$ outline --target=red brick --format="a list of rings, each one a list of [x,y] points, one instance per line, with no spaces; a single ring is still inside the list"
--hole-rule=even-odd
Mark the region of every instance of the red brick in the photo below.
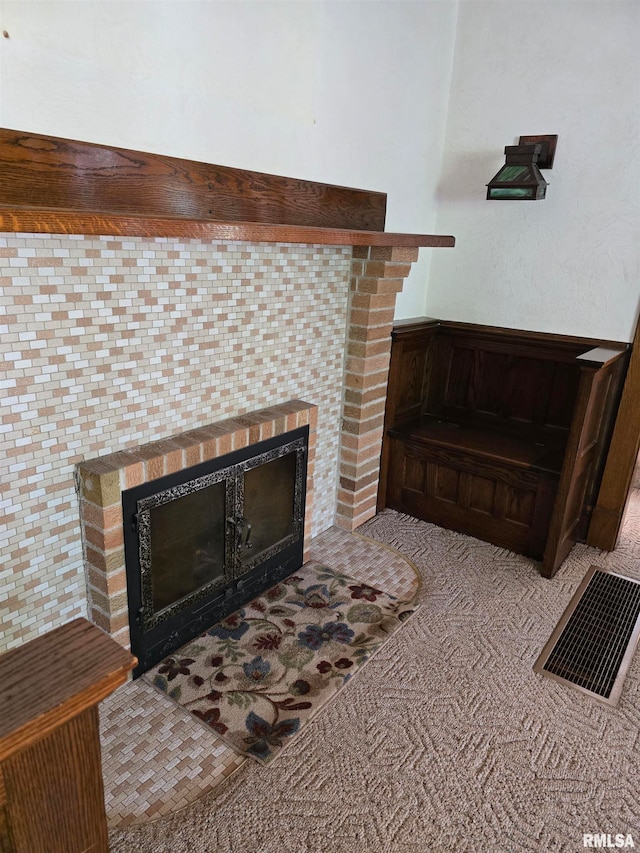
[[[378,353],[365,357],[347,356],[345,367],[346,373],[353,374],[357,376],[366,377],[372,374],[388,370],[390,355],[390,348],[388,353]]]
[[[382,440],[382,429],[377,433],[374,431],[365,435],[344,433],[341,438],[341,444],[343,448],[349,449],[359,453],[366,450]]]
[[[343,508],[339,505],[338,505],[334,522],[336,526],[349,532],[351,532],[356,528],[352,525],[351,520],[343,510]]]
[[[381,432],[385,418],[381,415],[369,419],[365,421],[357,421],[346,419],[343,420],[343,427],[344,431],[353,434],[363,435],[372,432],[376,433],[380,430]]]
[[[233,446],[233,450],[243,449],[249,445],[249,428],[241,428],[234,430],[232,438]]]
[[[287,418],[285,415],[281,415],[274,419],[274,436],[283,435],[287,430]]]
[[[233,436],[231,432],[226,432],[221,434],[216,441],[217,447],[217,451],[214,458],[218,458],[231,452],[233,448]]]
[[[87,568],[88,579],[91,587],[99,590],[104,596],[108,595],[107,577],[105,573],[98,570],[89,565],[85,568]]]
[[[349,478],[357,480],[372,473],[379,474],[380,452],[380,444],[372,445],[371,450],[363,451],[354,458],[346,459],[341,457],[340,468],[340,473]]]
[[[260,426],[260,441],[265,440],[273,437],[274,433],[273,421],[268,420],[263,422]]]
[[[378,430],[382,430],[384,422],[384,412],[367,418],[360,421],[360,429],[362,435],[370,432],[378,432]]]
[[[387,309],[395,310],[396,294],[377,294],[356,292],[352,294],[351,303],[351,309],[357,309],[362,308],[368,311]]]
[[[366,326],[351,324],[349,327],[348,336],[351,341],[388,341],[390,346],[391,331],[393,327],[393,323],[387,323],[383,325],[375,326],[370,325]]]
[[[81,502],[81,514],[84,521],[96,528],[107,529],[120,526],[121,528],[123,522],[122,507],[120,503],[103,508],[83,499]]]
[[[379,309],[364,307],[352,307],[349,317],[349,326],[354,327],[361,326],[366,328],[393,325],[394,319],[394,309],[387,307]]]
[[[125,610],[118,613],[112,614],[110,618],[110,626],[109,631],[114,633],[119,631],[124,628],[129,626],[129,617],[128,610]]]
[[[120,496],[120,477],[119,470],[108,465],[99,465],[95,464],[89,465],[82,463],[78,468],[81,480],[81,495],[93,504],[107,507],[116,503]]]
[[[356,492],[351,491],[342,487],[338,488],[338,500],[344,507],[348,507],[352,517],[366,510],[369,505],[375,505],[377,500],[378,485],[377,481]]]
[[[165,471],[165,461],[163,456],[156,456],[155,457],[146,461],[145,466],[145,477],[147,482],[155,480],[164,475]]]
[[[357,292],[364,293],[368,293],[377,295],[386,294],[384,295],[396,294],[403,290],[404,279],[400,278],[374,278],[360,277],[356,279],[356,283],[353,289]]]
[[[365,508],[362,512],[361,512],[352,518],[352,531],[356,530],[363,524],[375,516],[377,511],[377,502]]]
[[[202,428],[197,431],[200,441],[202,449],[202,460],[206,461],[217,458],[218,454],[218,438],[222,435],[226,434],[224,429],[218,425],[209,425]]]
[[[90,525],[85,524],[84,529],[85,540],[97,549],[106,553],[114,550],[123,546],[124,540],[123,528],[121,525],[115,528],[105,531],[94,527]]]
[[[111,634],[112,638],[120,645],[126,649],[130,651],[131,647],[129,626],[128,625]]]
[[[356,479],[350,478],[347,476],[341,476],[339,481],[341,487],[350,492],[354,493],[358,493],[367,486],[375,482],[377,491],[378,475],[378,469],[376,466],[376,470],[360,477]]]
[[[411,264],[394,263],[384,260],[369,260],[364,265],[364,276],[375,278],[384,278],[403,279],[407,277],[411,269]]]
[[[345,403],[343,409],[343,416],[350,419],[367,420],[372,417],[385,414],[386,402],[384,399],[378,399],[368,404],[359,406]]]
[[[166,453],[165,457],[165,470],[167,474],[174,473],[180,471],[184,468],[184,450],[181,448],[176,448]]]
[[[110,617],[103,613],[96,607],[92,605],[90,609],[90,618],[92,622],[100,628],[110,634],[111,626]]]
[[[345,404],[361,406],[365,406],[373,402],[380,401],[386,404],[386,394],[387,388],[386,384],[383,384],[364,390],[345,389],[344,398]]]
[[[199,444],[195,444],[185,449],[185,462],[188,467],[198,464],[202,461],[202,446]]]
[[[105,553],[88,545],[86,548],[86,558],[87,562],[99,571],[108,574],[124,568],[125,564],[124,549],[120,548],[112,552]]]
[[[99,571],[92,566],[87,566],[90,584],[101,592],[106,596],[111,594],[120,592],[126,588],[126,573],[124,568],[107,575],[103,572]]]
[[[127,595],[126,590],[121,590],[114,594],[104,595],[100,590],[90,587],[89,592],[91,603],[102,612],[106,614],[111,614],[114,612],[123,612],[127,613]]]
[[[402,247],[372,246],[370,254],[371,259],[393,261],[405,263],[412,263],[418,260],[420,250],[416,247]]]
[[[263,419],[260,413],[248,413],[232,420],[236,431],[234,434],[234,449],[238,449],[236,445],[235,435],[240,432],[244,433],[246,438],[246,444],[242,445],[244,447],[256,443],[260,440],[261,424]]]
[[[363,341],[349,340],[347,346],[347,355],[363,359],[367,359],[373,357],[381,355],[389,355],[391,350],[391,339],[390,336],[381,340]]]

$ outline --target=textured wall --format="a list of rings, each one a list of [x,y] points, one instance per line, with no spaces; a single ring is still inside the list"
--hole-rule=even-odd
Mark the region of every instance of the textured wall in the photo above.
[[[0,345],[2,352],[0,450],[1,569],[0,649],[14,645],[86,610],[77,498],[73,479],[74,463],[291,399],[304,399],[319,405],[318,445],[313,533],[332,525],[335,508],[342,384],[351,248],[233,244],[206,245],[193,241],[2,235],[0,239]]]
[[[626,340],[632,337],[640,290],[640,215],[637,196],[640,185],[640,3],[611,0],[585,2],[490,1],[461,3],[443,170],[439,190],[438,232],[457,235],[455,251],[433,253],[426,314],[449,319]],[[550,185],[545,200],[536,202],[488,202],[485,186],[503,162],[503,146],[517,143],[519,135],[557,133],[559,141],[553,170],[544,173]]]

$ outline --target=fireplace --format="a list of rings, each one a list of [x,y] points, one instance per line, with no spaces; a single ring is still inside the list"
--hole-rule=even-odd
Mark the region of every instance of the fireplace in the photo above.
[[[141,658],[137,676],[156,661],[268,586],[293,572],[307,559],[312,527],[318,431],[318,407],[301,400],[291,401],[219,421],[138,447],[83,461],[76,468],[81,497],[82,540],[88,580],[89,618]],[[282,495],[273,525],[263,517],[265,479],[271,508],[276,483]],[[181,580],[173,579],[175,563],[182,564]],[[190,528],[169,533],[169,524]],[[213,510],[217,507],[221,513],[213,520]]]
[[[304,525],[309,427],[303,427],[122,492],[122,499],[131,649],[139,661],[133,677],[139,676],[158,661],[266,589],[296,571],[303,563]]]
[[[3,548],[9,595],[3,608],[4,646],[11,647],[73,616],[86,615],[125,646],[129,640],[121,491],[208,459],[245,446],[255,426],[240,423],[248,412],[307,395],[319,405],[319,427],[311,425],[308,481],[317,478],[313,513],[307,488],[305,538],[335,524],[352,531],[375,513],[390,344],[396,297],[421,247],[454,246],[453,236],[385,233],[386,194],[264,174],[0,128],[0,274],[5,283],[0,310],[12,333],[2,338],[8,408],[1,425],[9,442],[4,475],[10,485],[3,508],[8,529]],[[276,433],[302,426],[300,408],[274,415]],[[238,416],[238,426],[214,429],[209,422]],[[78,502],[83,532],[78,537]]]

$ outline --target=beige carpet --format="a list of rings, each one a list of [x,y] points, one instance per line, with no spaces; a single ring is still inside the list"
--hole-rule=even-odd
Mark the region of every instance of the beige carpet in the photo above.
[[[112,853],[376,853],[583,851],[583,833],[632,833],[636,848],[640,846],[640,653],[632,663],[619,706],[614,709],[533,673],[532,665],[589,565],[595,563],[640,578],[640,494],[634,491],[621,545],[611,555],[578,545],[553,581],[542,578],[531,561],[490,545],[387,511],[359,530],[400,550],[418,564],[424,579],[418,613],[311,724],[280,758],[267,768],[248,762],[214,793],[176,815],[111,835]]]

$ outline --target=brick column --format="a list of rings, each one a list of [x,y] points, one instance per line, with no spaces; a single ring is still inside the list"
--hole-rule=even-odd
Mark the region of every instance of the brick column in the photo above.
[[[375,514],[391,343],[396,297],[419,254],[417,248],[373,247],[354,247],[351,276],[351,289],[343,397],[343,417],[341,437],[338,498],[335,524],[352,531]]]

